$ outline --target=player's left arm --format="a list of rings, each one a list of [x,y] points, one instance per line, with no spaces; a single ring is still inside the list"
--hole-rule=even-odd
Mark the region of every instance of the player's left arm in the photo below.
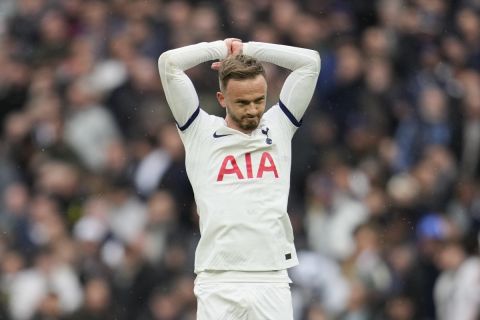
[[[260,61],[269,62],[292,71],[285,81],[280,93],[280,106],[292,123],[296,126],[300,126],[303,115],[310,102],[313,95],[320,70],[320,57],[318,52],[314,50],[283,45],[258,42],[249,42],[243,44],[243,53],[252,56]]]

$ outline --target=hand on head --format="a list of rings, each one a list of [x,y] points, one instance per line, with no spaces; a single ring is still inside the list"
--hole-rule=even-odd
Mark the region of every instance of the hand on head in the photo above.
[[[243,45],[242,40],[238,39],[233,39],[231,43],[230,52],[231,55],[235,55],[234,56],[242,53]]]
[[[224,40],[228,50],[228,54],[227,56],[237,55],[241,53],[243,48],[243,45],[242,40],[235,38],[228,38]],[[221,61],[219,61],[217,62],[212,63],[211,68],[211,69],[219,71],[221,65]]]
[[[242,48],[242,40],[237,38],[228,38],[224,40],[228,50],[228,56],[233,55],[239,54],[241,52]]]

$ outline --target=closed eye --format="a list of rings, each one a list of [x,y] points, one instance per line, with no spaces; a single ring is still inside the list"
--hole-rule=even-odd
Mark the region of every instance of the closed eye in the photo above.
[[[261,96],[253,100],[245,100],[241,99],[235,100],[235,104],[236,103],[240,105],[249,105],[252,101],[255,104],[259,104],[263,102],[265,100],[265,96]]]

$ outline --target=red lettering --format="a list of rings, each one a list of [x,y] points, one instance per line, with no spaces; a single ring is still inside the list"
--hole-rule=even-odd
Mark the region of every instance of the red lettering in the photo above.
[[[250,179],[253,178],[252,166],[251,155],[250,153],[246,153],[245,156],[246,163],[247,177],[248,178]]]
[[[217,177],[217,181],[223,181],[224,175],[229,174],[236,174],[238,179],[244,179],[244,178],[237,164],[235,158],[231,155],[229,155],[224,159]],[[227,166],[229,163],[231,167],[227,168]]]
[[[231,155],[227,155],[223,161],[221,166],[217,177],[217,181],[223,181],[225,176],[226,175],[235,174],[238,180],[245,179],[242,172],[237,164],[236,159]],[[278,172],[274,161],[271,155],[267,152],[263,152],[261,156],[256,178],[262,178],[265,172],[273,172],[275,178],[278,178]],[[254,179],[251,153],[245,153],[245,167],[247,179]]]
[[[263,173],[267,171],[272,171],[274,174],[275,178],[278,178],[278,174],[277,169],[273,160],[271,156],[268,152],[263,152],[261,158],[260,163],[257,174],[257,178],[261,178],[263,177]],[[268,160],[269,165],[266,165],[266,164]]]

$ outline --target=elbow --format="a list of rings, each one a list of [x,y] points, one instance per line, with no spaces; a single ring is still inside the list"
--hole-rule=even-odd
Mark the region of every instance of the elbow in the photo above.
[[[312,50],[312,69],[317,75],[320,73],[321,65],[321,60],[319,52],[317,51]]]
[[[321,65],[321,61],[320,56],[318,51],[310,49],[304,49],[303,54],[303,58],[301,63],[298,67],[304,72],[309,74],[313,76],[318,76],[320,72]]]
[[[158,64],[159,70],[164,70],[166,66],[170,64],[171,54],[171,52],[169,51],[165,51],[167,52],[162,53],[159,58],[158,60]]]
[[[162,79],[168,74],[171,74],[176,72],[178,68],[175,57],[174,52],[172,52],[172,49],[161,54],[158,59],[158,70]]]

